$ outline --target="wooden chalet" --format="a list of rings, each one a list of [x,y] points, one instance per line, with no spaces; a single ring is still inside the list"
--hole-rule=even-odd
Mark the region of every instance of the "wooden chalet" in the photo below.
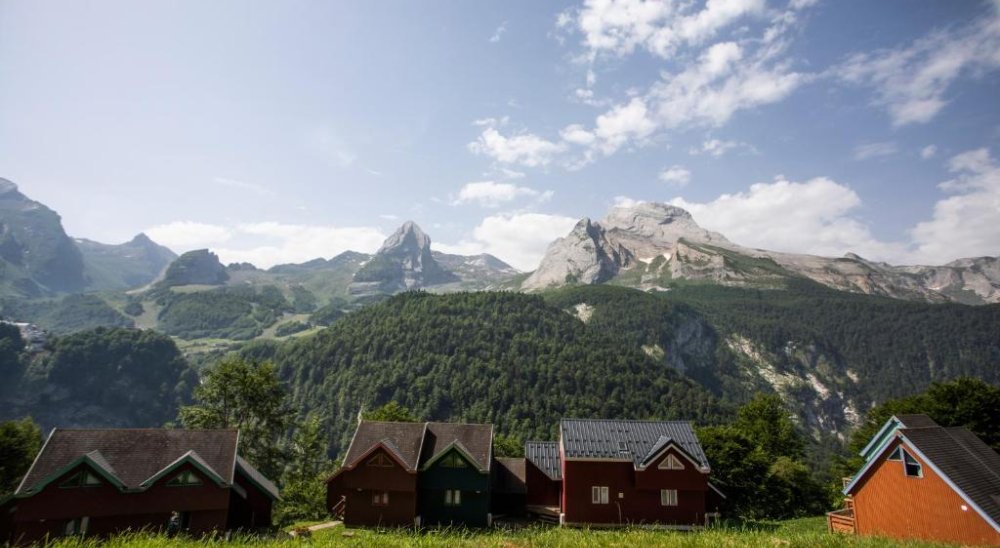
[[[491,523],[492,425],[437,423],[411,423],[360,421],[341,468],[327,480],[327,503],[333,515],[342,517],[347,526],[407,526],[427,524],[450,524],[476,526],[487,526]]]
[[[559,452],[562,483],[560,503],[562,524],[612,525],[647,524],[684,529],[705,526],[711,516],[717,515],[716,502],[721,494],[709,484],[710,466],[690,423],[680,421],[598,420],[563,419],[560,424]]]
[[[562,469],[559,442],[551,441],[527,441],[525,445],[525,462],[526,508],[529,513],[547,519],[558,519],[560,512],[562,488]]]
[[[179,513],[182,529],[194,535],[227,530],[271,527],[272,502],[278,498],[278,488],[238,454],[239,435],[237,430],[125,429],[54,429],[13,495],[0,503],[0,543],[35,543],[63,536],[106,536],[129,530],[160,530],[166,527],[174,511]]]
[[[867,462],[855,476],[845,479],[846,509],[827,514],[830,531],[845,533],[960,543],[967,545],[1000,545],[1000,455],[967,429],[941,427],[925,415],[899,415],[889,419],[861,453]]]
[[[502,516],[519,516],[524,514],[525,510],[527,489],[526,484],[526,458],[496,457],[493,464],[494,469],[492,490],[491,514],[495,517]]]
[[[347,526],[408,526],[417,524],[417,477],[426,428],[424,423],[361,421],[358,425],[341,468],[327,480],[327,506],[333,515],[341,517]]]
[[[426,424],[426,431],[420,459],[421,467],[418,479],[419,493],[420,523],[426,525],[462,525],[484,527],[491,524],[492,442],[492,425],[430,422]]]

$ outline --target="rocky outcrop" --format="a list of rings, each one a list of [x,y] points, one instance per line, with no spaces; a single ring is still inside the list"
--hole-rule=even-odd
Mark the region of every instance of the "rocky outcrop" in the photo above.
[[[728,285],[778,289],[793,278],[806,278],[838,290],[922,301],[979,304],[1000,302],[1000,257],[965,258],[942,266],[897,266],[867,260],[851,253],[839,258],[777,252],[743,247],[733,243],[720,234],[702,229],[687,211],[668,204],[644,203],[630,207],[616,207],[599,223],[583,218],[569,234],[551,244],[539,267],[520,285],[523,290],[532,291],[574,283],[595,284],[609,281],[648,290],[665,289],[675,280],[689,280]]]
[[[168,266],[162,279],[156,284],[161,287],[167,287],[198,284],[199,285],[222,285],[229,279],[229,275],[216,254],[206,249],[187,252],[181,255]]]
[[[377,294],[390,294],[402,291],[461,281],[458,276],[440,266],[433,256],[430,248],[432,240],[414,223],[408,220],[387,239],[373,257],[356,272],[349,290],[352,295],[360,297]]]

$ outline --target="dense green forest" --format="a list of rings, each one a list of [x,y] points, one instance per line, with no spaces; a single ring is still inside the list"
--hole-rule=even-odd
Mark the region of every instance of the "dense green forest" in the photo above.
[[[40,300],[28,300],[16,298],[8,298],[0,301],[0,316],[37,324],[53,334],[62,335],[100,327],[132,327],[133,321],[113,308],[98,296],[91,294],[73,294],[58,299]]]
[[[40,353],[22,353],[23,343],[16,329],[0,328],[0,419],[32,417],[47,429],[56,426],[90,426],[146,427],[163,425],[176,417],[178,406],[190,400],[191,392],[198,382],[197,374],[189,366],[171,338],[155,332],[116,328],[100,328],[51,339]]]
[[[260,288],[248,287],[228,287],[192,292],[180,292],[164,289],[158,290],[150,295],[161,308],[158,318],[157,328],[165,333],[185,339],[210,338],[221,338],[239,340],[247,340],[259,336],[265,328],[275,324],[285,312],[290,312],[295,309],[276,286],[268,285]]]
[[[346,447],[358,410],[396,400],[423,418],[495,423],[500,432],[517,434],[521,439],[554,437],[559,417],[598,417],[692,419],[706,424],[728,419],[733,411],[692,381],[612,334],[590,327],[537,296],[512,293],[483,293],[442,294],[406,293],[349,314],[315,336],[285,344],[253,342],[242,350],[246,356],[274,360],[290,387],[295,408],[318,412],[332,436],[334,453]]]

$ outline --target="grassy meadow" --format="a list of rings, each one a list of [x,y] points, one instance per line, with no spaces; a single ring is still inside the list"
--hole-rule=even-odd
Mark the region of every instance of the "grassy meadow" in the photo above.
[[[428,547],[445,546],[510,548],[521,547],[542,547],[569,548],[583,546],[612,547],[641,546],[658,546],[704,548],[731,547],[838,547],[842,546],[871,547],[929,547],[941,544],[893,541],[885,539],[851,537],[827,534],[823,516],[772,523],[762,523],[736,528],[721,528],[695,532],[678,532],[638,529],[596,530],[534,526],[516,530],[492,529],[488,530],[445,529],[425,531],[349,529],[339,526],[313,532],[308,538],[265,538],[253,537],[233,539],[172,539],[157,535],[138,534],[121,536],[105,541],[86,539],[62,539],[53,545],[59,547],[150,548],[184,546],[217,546],[277,548],[304,546],[399,547]]]

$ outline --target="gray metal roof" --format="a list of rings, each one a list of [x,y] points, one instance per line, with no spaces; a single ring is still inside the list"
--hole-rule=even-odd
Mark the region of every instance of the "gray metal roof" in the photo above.
[[[558,481],[562,481],[561,468],[561,463],[559,449],[559,443],[554,441],[529,441],[525,443],[525,458],[552,480]]]
[[[894,416],[901,424],[902,428],[926,428],[939,426],[936,422],[931,419],[928,415],[924,414],[904,414]]]
[[[277,486],[247,461],[237,454],[237,468],[244,473],[249,480],[257,485],[262,490],[274,500],[281,498]]]
[[[560,424],[560,432],[566,459],[587,458],[628,460],[639,466],[646,462],[669,442],[673,442],[700,465],[707,468],[709,463],[689,421],[655,421],[592,419],[563,419]]]
[[[903,436],[952,482],[961,491],[978,506],[996,523],[1000,524],[1000,455],[971,432],[961,427],[945,428],[937,426],[929,428],[907,428],[902,430]]]

